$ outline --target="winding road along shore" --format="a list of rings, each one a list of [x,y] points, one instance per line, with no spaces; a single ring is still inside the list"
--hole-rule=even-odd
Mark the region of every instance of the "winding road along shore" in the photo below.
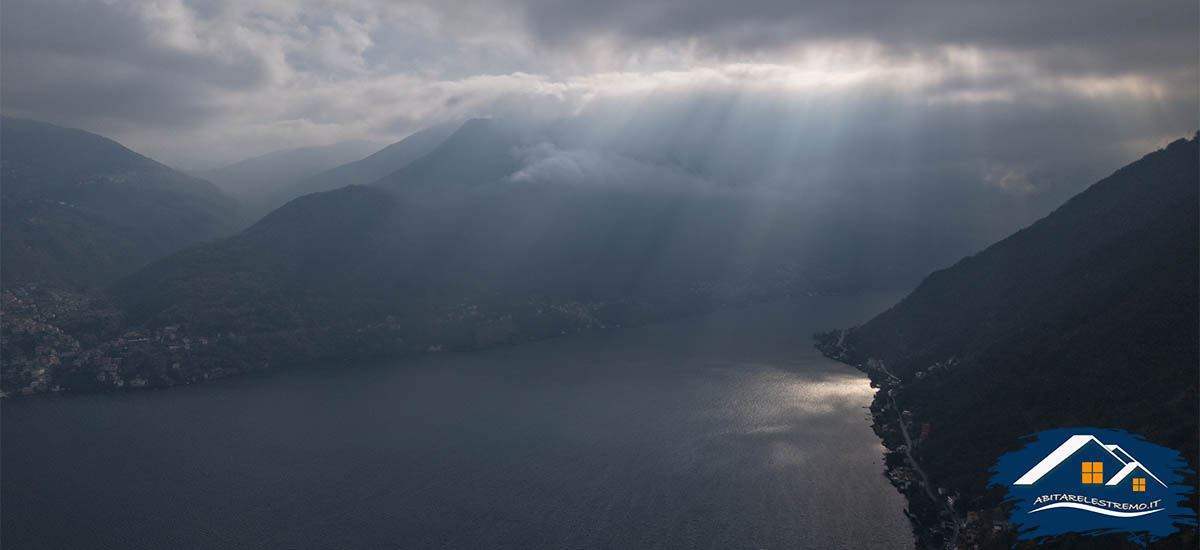
[[[889,405],[895,414],[906,445],[904,452],[910,463],[921,479],[923,489],[926,494],[933,502],[938,503],[949,513],[953,527],[952,538],[945,544],[945,548],[954,548],[960,533],[960,528],[958,520],[952,507],[945,499],[941,499],[933,492],[931,484],[927,475],[912,454],[913,444],[901,411],[897,406],[894,399],[894,391],[890,387],[892,383],[897,383],[901,380],[892,374],[883,362],[879,361],[880,370],[888,376],[888,385],[880,388],[888,398]]]

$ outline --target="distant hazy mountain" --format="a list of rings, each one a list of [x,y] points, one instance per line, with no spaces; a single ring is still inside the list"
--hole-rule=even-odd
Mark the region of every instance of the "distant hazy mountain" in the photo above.
[[[0,275],[6,285],[25,282],[38,282],[83,287],[102,285],[137,269],[149,261],[198,241],[216,237],[233,229],[236,204],[211,183],[181,173],[130,150],[109,139],[82,130],[63,128],[31,120],[5,117],[0,120],[0,192],[2,196],[2,257]]]
[[[442,124],[417,132],[364,158],[336,166],[304,178],[296,178],[287,185],[280,186],[261,198],[262,214],[295,198],[307,194],[331,190],[349,185],[364,185],[380,179],[404,167],[432,151],[454,132],[459,124]]]
[[[1195,469],[1198,450],[1198,295],[1200,255],[1200,177],[1197,139],[1178,141],[1121,169],[1077,195],[1044,219],[979,253],[927,277],[914,292],[890,310],[844,334],[844,349],[836,349],[839,332],[821,337],[831,353],[856,364],[876,357],[904,381],[897,404],[913,412],[914,422],[931,422],[933,435],[919,447],[920,461],[939,484],[964,493],[970,499],[981,498],[992,461],[1018,444],[1018,436],[1050,428],[1080,426],[1123,428],[1183,452]]]
[[[270,193],[287,184],[292,184],[339,165],[359,159],[375,150],[376,144],[360,140],[350,140],[324,146],[304,147],[276,151],[244,160],[219,168],[202,172],[196,175],[209,180],[230,194],[239,197],[259,197]]]
[[[226,192],[255,209],[261,210],[259,204],[269,197],[282,192],[286,188],[331,168],[360,159],[376,150],[377,144],[360,140],[351,140],[328,145],[287,149],[273,152],[247,159],[216,169],[194,172],[196,176],[209,180]],[[269,205],[272,209],[281,203]]]

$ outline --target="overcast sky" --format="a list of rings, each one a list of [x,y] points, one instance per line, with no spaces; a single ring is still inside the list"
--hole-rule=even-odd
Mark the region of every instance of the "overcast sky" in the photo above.
[[[1005,2],[846,0],[527,0],[400,2],[375,0],[3,0],[0,101],[3,112],[99,132],[160,160],[182,165],[235,160],[281,148],[364,138],[387,143],[433,123],[479,116],[627,118],[654,105],[675,106],[702,98],[724,97],[733,112],[787,118],[810,134],[865,135],[934,142],[926,154],[967,141],[988,149],[989,155],[961,155],[955,162],[976,162],[980,176],[1019,192],[1036,183],[1030,173],[1044,168],[1035,151],[1064,144],[1062,155],[1107,171],[1198,127],[1198,16],[1197,1],[1009,0]]]

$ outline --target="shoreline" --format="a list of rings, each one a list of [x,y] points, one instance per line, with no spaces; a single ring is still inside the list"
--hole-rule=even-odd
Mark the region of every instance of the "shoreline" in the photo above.
[[[954,510],[954,497],[947,494],[945,488],[936,488],[911,452],[920,442],[920,438],[915,441],[908,431],[912,422],[895,403],[895,395],[901,386],[900,380],[889,371],[881,360],[869,359],[866,363],[854,361],[850,351],[844,344],[848,329],[838,329],[816,337],[815,347],[826,357],[865,373],[876,391],[871,404],[872,428],[888,451],[885,457],[885,475],[896,489],[905,497],[909,507],[904,512],[911,522],[916,548],[956,548],[961,535],[960,526],[961,519]],[[828,342],[835,334],[836,341]]]
[[[54,325],[56,318],[81,308],[67,307],[48,315],[26,313],[30,327],[20,333],[13,330],[14,316],[5,319],[5,344],[21,334],[49,334],[54,337],[35,341],[42,354],[28,359],[37,361],[25,369],[32,380],[27,386],[12,384],[13,365],[7,365],[0,400],[23,399],[63,394],[100,393],[170,389],[238,376],[315,364],[323,364],[347,358],[366,361],[419,358],[444,353],[474,352],[553,340],[567,336],[604,333],[710,315],[717,312],[771,304],[796,303],[840,294],[811,291],[704,301],[696,307],[654,309],[635,304],[616,311],[602,310],[597,303],[570,303],[570,311],[555,316],[549,311],[523,316],[509,310],[484,311],[472,308],[466,315],[438,324],[457,329],[454,334],[437,336],[405,334],[397,327],[358,327],[236,334],[195,334],[181,326],[116,328],[97,343],[79,345],[83,337]],[[323,354],[270,345],[275,340],[289,342],[299,340],[333,342]],[[867,297],[890,291],[858,292]],[[4,292],[7,299],[15,298],[11,289]],[[130,363],[130,358],[141,359],[137,365]],[[503,324],[504,330],[492,330]]]

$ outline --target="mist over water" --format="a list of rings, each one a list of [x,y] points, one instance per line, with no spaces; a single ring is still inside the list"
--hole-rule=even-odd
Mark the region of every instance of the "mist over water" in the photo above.
[[[883,478],[883,448],[869,426],[868,404],[874,391],[859,372],[819,356],[807,336],[817,330],[859,322],[893,304],[897,294],[853,297],[814,297],[786,304],[743,308],[643,328],[603,331],[491,351],[439,355],[372,365],[323,365],[163,391],[3,401],[3,536],[6,548],[316,548],[320,547],[401,548],[886,548],[912,545],[902,497]]]

